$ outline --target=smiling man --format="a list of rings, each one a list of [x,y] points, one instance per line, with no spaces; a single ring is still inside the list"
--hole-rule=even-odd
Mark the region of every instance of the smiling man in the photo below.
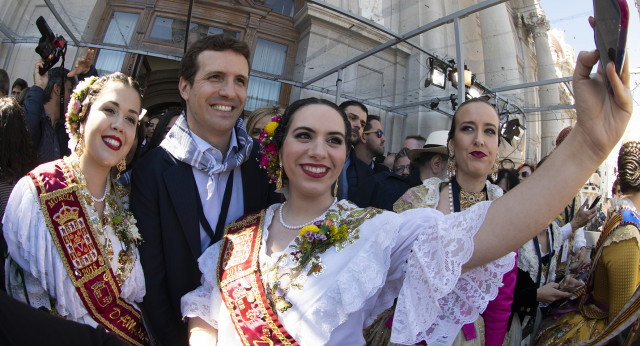
[[[271,191],[266,173],[257,166],[258,145],[247,133],[240,117],[247,95],[250,51],[247,44],[229,36],[216,35],[207,37],[192,44],[184,55],[180,72],[179,91],[186,104],[186,108],[159,147],[146,154],[136,166],[132,179],[131,206],[144,241],[139,250],[144,271],[147,291],[143,303],[152,333],[162,345],[188,345],[187,325],[181,320],[180,297],[200,286],[201,273],[196,260],[206,248],[220,240],[225,225],[246,213],[261,209],[279,200],[278,195]]]

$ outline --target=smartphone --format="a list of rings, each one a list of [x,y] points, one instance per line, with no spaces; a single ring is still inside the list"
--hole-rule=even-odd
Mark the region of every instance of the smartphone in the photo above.
[[[598,195],[592,203],[588,209],[592,209],[597,205],[601,198],[601,195]]]
[[[596,45],[600,53],[600,60],[604,72],[607,65],[610,61],[614,61],[616,73],[620,75],[623,64],[624,64],[629,17],[629,8],[626,0],[593,0],[595,24],[594,36]],[[605,73],[607,88],[610,89],[610,83]]]

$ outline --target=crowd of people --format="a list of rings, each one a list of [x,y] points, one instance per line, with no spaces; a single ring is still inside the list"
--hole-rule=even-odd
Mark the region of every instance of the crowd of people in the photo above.
[[[385,136],[381,121],[360,102],[351,100],[338,105],[316,97],[297,100],[284,109],[274,105],[257,109],[244,120],[241,116],[248,93],[250,49],[242,40],[217,34],[192,43],[182,59],[178,89],[186,107],[150,115],[142,108],[143,92],[135,80],[119,72],[100,77],[92,66],[94,51],[90,50],[70,71],[57,67],[41,75],[37,63],[32,87],[18,79],[0,101],[0,185],[4,263],[1,324],[7,327],[26,322],[38,332],[30,335],[14,328],[0,328],[0,340],[10,344],[36,343],[47,338],[64,344],[243,345],[251,344],[352,345],[431,344],[508,345],[622,341],[636,340],[640,301],[636,288],[640,280],[640,142],[626,142],[619,153],[618,174],[620,193],[613,203],[590,257],[583,229],[599,212],[577,192],[619,141],[633,110],[626,64],[618,78],[612,65],[602,67],[594,78],[589,73],[598,61],[598,51],[580,54],[573,79],[578,122],[560,134],[555,151],[536,165],[524,164],[516,170],[502,168],[498,156],[501,122],[493,105],[483,99],[470,99],[457,107],[449,130],[407,137],[400,152],[384,154]],[[611,93],[603,81],[604,72],[611,82]]]

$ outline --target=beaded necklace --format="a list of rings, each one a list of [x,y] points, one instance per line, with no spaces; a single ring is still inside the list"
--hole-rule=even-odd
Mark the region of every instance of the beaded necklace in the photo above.
[[[468,192],[461,189],[455,177],[452,177],[449,183],[449,200],[450,210],[452,213],[461,211],[465,210],[479,202],[487,200],[487,195],[486,186],[481,192]]]

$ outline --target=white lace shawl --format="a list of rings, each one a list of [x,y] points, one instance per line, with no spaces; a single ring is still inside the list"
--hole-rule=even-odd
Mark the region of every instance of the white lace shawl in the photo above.
[[[449,182],[446,180],[442,180],[437,177],[434,177],[423,180],[422,185],[410,189],[399,199],[408,198],[409,195],[414,208],[423,207],[436,208],[439,202],[440,192],[440,184],[444,182]],[[492,201],[502,196],[504,191],[498,186],[493,184],[487,180],[486,184],[488,200]]]
[[[12,262],[6,264],[7,274],[11,283],[7,285],[16,299],[26,302],[20,277],[16,275],[16,264],[23,268],[24,277],[31,306],[51,309],[49,296],[55,299],[57,312],[68,319],[94,326],[99,325],[89,315],[69,277],[49,231],[45,223],[37,193],[31,178],[27,176],[20,179],[13,190],[7,205],[3,222],[3,230]],[[136,251],[136,261],[130,275],[121,287],[121,297],[130,303],[141,302],[146,292],[144,277],[137,250]],[[108,235],[113,247],[114,254],[111,264],[111,268],[117,268],[117,255],[122,247],[110,226],[106,226],[105,231]],[[88,207],[89,217],[97,215],[94,207]]]
[[[396,343],[413,344],[424,339],[428,342],[450,344],[462,325],[476,320],[488,302],[496,297],[503,275],[513,267],[513,253],[492,263],[461,274],[461,266],[470,259],[473,252],[473,236],[479,228],[491,203],[480,203],[464,212],[445,216],[434,209],[414,209],[401,214],[384,212],[364,222],[359,228],[359,239],[339,252],[331,248],[320,256],[326,269],[320,275],[307,277],[301,290],[292,288],[285,297],[294,307],[277,315],[287,331],[302,345],[341,345],[364,344],[362,329],[372,323],[377,315],[391,306],[396,296],[398,300],[391,341]],[[199,259],[203,285],[182,298],[182,314],[186,317],[199,316],[218,329],[219,345],[241,345],[227,310],[222,301],[216,278],[216,270],[220,248],[217,244],[208,249]],[[262,240],[263,248],[268,236],[267,229],[279,204],[267,209]],[[259,259],[262,266],[265,262],[274,263],[281,253],[275,253],[269,258],[262,248]],[[342,207],[357,208],[348,201],[340,201]]]
[[[555,220],[551,224],[553,235],[553,250],[555,253],[554,258],[549,259],[550,265],[548,272],[550,278],[546,278],[545,273],[541,274],[540,282],[536,282],[538,278],[538,258],[533,239],[524,244],[519,250],[518,255],[518,268],[528,273],[534,283],[535,283],[540,287],[544,285],[545,283],[554,281],[556,276],[556,268],[557,262],[555,259],[559,254],[559,249],[563,246],[563,242],[571,235],[571,231],[567,234],[563,234],[561,229],[557,224]]]

